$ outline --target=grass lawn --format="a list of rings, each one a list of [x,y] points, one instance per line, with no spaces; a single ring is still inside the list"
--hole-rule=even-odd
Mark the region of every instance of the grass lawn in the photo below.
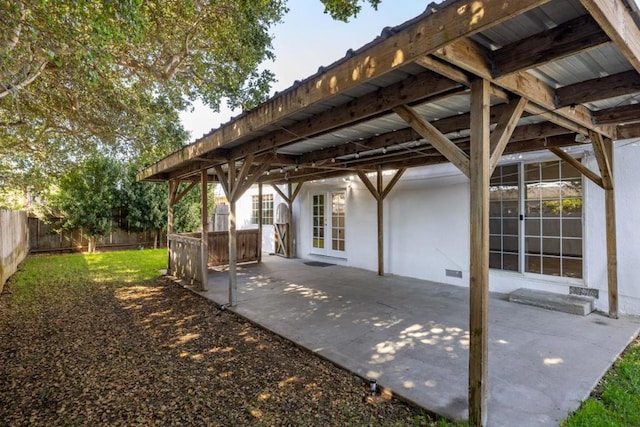
[[[604,377],[589,399],[584,402],[578,410],[574,413],[563,423],[563,427],[587,427],[640,426],[640,338],[633,342]]]
[[[218,312],[212,303],[159,276],[167,258],[165,250],[141,250],[88,255],[31,256],[6,286],[0,297],[0,425],[337,425],[446,426],[446,421],[434,421],[426,414],[388,396],[368,398],[363,380],[227,312]]]

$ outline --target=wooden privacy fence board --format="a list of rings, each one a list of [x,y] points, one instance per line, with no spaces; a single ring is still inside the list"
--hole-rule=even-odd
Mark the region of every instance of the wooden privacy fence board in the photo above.
[[[169,274],[192,283],[199,282],[201,273],[201,257],[200,259],[201,244],[200,240],[189,236],[177,235],[173,234],[168,237],[171,261],[171,270]]]
[[[246,230],[237,230],[237,262],[247,262],[258,261],[259,255],[259,236],[258,229],[250,229]],[[227,231],[221,232],[212,232],[208,233],[208,243],[209,247],[208,266],[215,266],[228,265],[229,261],[229,235]]]
[[[30,248],[31,252],[66,251],[80,251],[87,248],[89,239],[82,230],[66,231],[59,232],[55,230],[53,225],[45,222],[37,218],[29,218],[28,221]],[[120,229],[115,229],[101,237],[96,239],[97,249],[115,247],[140,246],[153,246],[155,231],[136,232],[132,232]],[[164,246],[167,237],[163,234],[158,237],[158,247]]]
[[[0,293],[5,283],[16,271],[18,266],[26,257],[29,251],[29,239],[27,223],[27,216],[26,212],[20,211],[14,211],[0,210]]]

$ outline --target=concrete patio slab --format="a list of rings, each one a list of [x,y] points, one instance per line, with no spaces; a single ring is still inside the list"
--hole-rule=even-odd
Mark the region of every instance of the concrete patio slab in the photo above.
[[[233,311],[281,335],[366,378],[376,378],[379,384],[431,411],[456,420],[467,419],[468,331],[468,289],[432,282],[395,276],[378,277],[374,272],[338,266],[307,266],[300,260],[271,256],[263,258],[264,263],[240,267],[238,275],[238,304]],[[616,321],[597,313],[582,317],[508,302],[503,295],[491,295],[489,311],[489,341],[488,426],[555,426],[585,399],[600,378],[640,330],[640,318],[623,316]],[[200,294],[220,304],[226,303],[228,296],[227,272],[210,272],[208,291]]]

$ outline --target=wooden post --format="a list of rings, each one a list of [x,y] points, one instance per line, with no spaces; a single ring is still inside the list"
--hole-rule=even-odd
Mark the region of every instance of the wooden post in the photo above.
[[[490,169],[489,165],[490,155],[490,85],[487,80],[479,79],[471,83],[471,97],[470,188],[470,324],[469,375],[469,426],[485,426],[487,417],[486,406],[486,390],[488,373],[488,296],[489,234],[489,191]]]
[[[178,186],[177,182],[173,180],[168,180],[168,211],[167,234],[167,274],[170,275],[172,274],[171,269],[171,250],[169,236],[174,233],[174,213],[175,197],[177,192]]]
[[[201,222],[202,226],[201,235],[201,286],[200,290],[205,291],[208,289],[208,205],[208,174],[206,169],[202,169],[201,174]]]
[[[590,132],[589,136],[592,142],[594,152],[601,174],[602,181],[605,192],[606,243],[607,251],[607,270],[608,282],[609,318],[618,318],[618,299],[617,266],[616,229],[615,206],[615,190],[613,170],[613,143],[609,140],[605,141],[601,135],[595,132]]]
[[[383,192],[383,178],[381,166],[378,166],[377,171],[377,192],[379,196],[376,197],[377,205],[377,231],[378,237],[377,241],[378,247],[378,276],[384,276],[384,225],[383,220],[384,198],[381,196]]]
[[[263,223],[262,225],[263,219],[263,184],[260,182],[258,185],[258,236],[257,249],[258,263],[260,263],[262,259],[262,245]]]
[[[236,221],[236,200],[232,197],[229,201],[230,205],[229,220],[229,306],[237,306],[237,244]],[[235,160],[230,160],[228,166],[228,175],[229,183],[228,188],[233,189],[236,184],[235,181],[236,172],[235,167]]]
[[[615,190],[613,170],[614,169],[613,160],[613,141],[607,141],[604,145],[606,155],[610,169],[610,185],[605,188],[606,229],[607,262],[608,270],[608,288],[609,318],[618,319],[618,294],[617,271],[617,250],[616,227],[615,200]]]
[[[295,197],[292,191],[292,185],[290,182],[287,184],[288,190],[288,197],[286,200],[288,205],[289,215],[289,220],[287,234],[287,248],[288,246],[287,255],[288,258],[294,258],[295,256],[293,249],[293,202]],[[298,184],[299,187],[302,184]]]

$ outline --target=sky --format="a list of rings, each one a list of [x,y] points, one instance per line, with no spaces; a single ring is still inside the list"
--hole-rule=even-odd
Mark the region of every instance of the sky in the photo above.
[[[284,16],[283,22],[271,29],[274,36],[273,45],[276,57],[275,61],[263,65],[274,72],[277,80],[272,86],[272,93],[283,90],[291,86],[295,80],[302,80],[316,73],[319,67],[328,65],[343,57],[348,49],[357,49],[371,41],[387,26],[396,26],[422,13],[430,2],[429,0],[383,0],[377,11],[364,4],[359,16],[348,23],[335,21],[328,15],[323,13],[324,8],[320,0],[288,0],[289,13]],[[190,142],[194,141],[211,130],[230,120],[232,116],[237,115],[241,111],[231,112],[228,108],[216,114],[201,103],[195,102],[193,112],[184,112],[180,116],[183,125],[191,134]]]

